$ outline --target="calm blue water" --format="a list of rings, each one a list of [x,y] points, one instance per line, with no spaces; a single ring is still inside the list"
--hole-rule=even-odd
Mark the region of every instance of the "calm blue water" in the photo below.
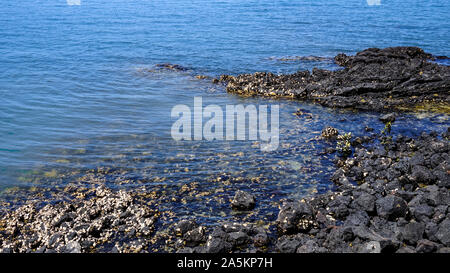
[[[333,125],[344,131],[362,132],[365,125],[381,129],[375,113],[341,113],[316,106],[279,100],[281,111],[281,148],[273,153],[262,153],[249,142],[211,142],[175,143],[170,137],[170,110],[179,103],[193,105],[193,96],[202,96],[205,104],[266,104],[275,102],[262,99],[245,99],[226,94],[224,90],[194,76],[198,74],[213,76],[259,71],[288,72],[315,67],[334,68],[332,62],[282,62],[275,59],[290,56],[333,56],[340,52],[353,53],[366,48],[404,45],[419,46],[436,55],[450,55],[450,2],[446,0],[422,1],[382,1],[382,6],[368,6],[365,0],[267,1],[240,1],[236,0],[204,1],[82,0],[81,6],[68,6],[65,0],[44,1],[3,1],[0,10],[0,187],[25,186],[38,180],[53,185],[77,178],[89,182],[85,175],[89,170],[105,167],[112,168],[111,175],[101,178],[110,184],[180,185],[196,181],[207,190],[214,190],[211,180],[223,174],[244,178],[244,182],[236,182],[235,188],[228,188],[231,195],[236,188],[257,188],[260,196],[292,197],[327,188],[331,164],[316,157],[323,144],[311,142],[325,125]],[[417,119],[411,116],[402,118],[395,124],[396,132],[416,134],[423,130],[439,129],[448,125],[447,117],[433,116]],[[175,63],[191,69],[185,72],[167,71],[148,72],[158,63]],[[314,119],[301,119],[292,115],[299,107],[313,113]],[[258,188],[247,181],[260,175],[266,183]]]

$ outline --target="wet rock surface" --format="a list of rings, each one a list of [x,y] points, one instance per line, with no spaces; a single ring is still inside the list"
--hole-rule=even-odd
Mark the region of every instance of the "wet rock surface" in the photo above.
[[[207,233],[207,239],[199,240],[194,246],[181,241],[179,252],[254,252],[315,253],[343,252],[350,253],[428,253],[448,251],[450,240],[450,216],[449,212],[450,196],[449,176],[450,172],[449,158],[450,144],[445,133],[440,136],[434,132],[414,139],[399,135],[389,143],[379,144],[366,149],[363,145],[356,148],[352,157],[342,158],[337,163],[339,167],[336,172],[339,180],[346,179],[348,183],[337,183],[337,191],[318,195],[300,200],[288,200],[281,205],[277,219],[273,224],[275,232],[262,228],[258,228],[253,224],[232,223],[217,227]],[[418,169],[427,175],[417,175]]]
[[[422,134],[417,140],[399,136],[382,150],[375,149],[356,148],[352,160],[347,159],[336,172],[343,178],[353,182],[339,186],[336,192],[287,203],[282,206],[277,221],[278,230],[281,236],[277,241],[278,251],[285,252],[361,252],[367,253],[418,252],[425,253],[446,251],[449,243],[450,228],[450,216],[448,207],[450,203],[449,181],[450,177],[449,152],[450,144],[444,133],[442,138],[431,132],[431,134]],[[307,215],[309,229],[298,229],[304,219],[300,215]],[[354,168],[359,168],[363,173],[362,177],[355,175]],[[418,165],[421,172],[426,174],[416,175]]]
[[[154,66],[158,69],[164,69],[176,71],[186,71],[189,69],[185,67],[178,64],[166,63],[160,63],[162,64],[157,64]]]
[[[372,145],[358,144],[353,150],[353,154],[348,157],[336,157],[336,172],[330,177],[336,184],[335,191],[310,196],[300,200],[285,200],[279,207],[278,216],[273,221],[245,222],[225,222],[210,226],[197,223],[197,219],[184,219],[173,224],[168,236],[158,236],[159,232],[157,222],[165,219],[151,204],[148,193],[142,195],[124,191],[114,191],[101,186],[88,190],[73,189],[75,198],[71,200],[39,206],[31,202],[5,213],[0,217],[0,252],[71,252],[152,252],[207,253],[246,253],[269,252],[308,253],[348,252],[371,253],[435,253],[448,253],[450,248],[450,217],[449,213],[450,195],[450,170],[449,159],[450,145],[447,131],[439,135],[433,132],[414,138],[399,135],[389,141]],[[258,200],[254,195],[238,190],[233,199],[229,200],[229,206],[239,208],[236,213],[251,213],[248,209],[254,207]]]
[[[0,252],[143,252],[281,252],[304,253],[345,252],[397,252],[450,253],[449,178],[449,128],[441,134],[432,133],[413,138],[399,135],[393,138],[384,134],[376,136],[373,128],[365,127],[366,135],[348,139],[350,155],[337,157],[339,146],[327,148],[325,155],[336,155],[336,170],[329,179],[336,184],[336,191],[296,200],[272,201],[274,208],[279,207],[278,216],[273,213],[260,218],[252,216],[265,213],[259,210],[265,200],[259,195],[235,190],[240,189],[255,193],[244,186],[264,187],[264,181],[274,179],[265,173],[247,179],[231,173],[213,174],[207,182],[213,190],[207,191],[196,182],[157,187],[164,181],[148,173],[155,185],[145,186],[140,198],[135,190],[117,191],[100,186],[116,177],[118,185],[126,184],[129,179],[126,172],[109,171],[101,168],[79,179],[97,185],[96,189],[84,191],[76,190],[70,200],[54,202],[49,198],[50,204],[43,206],[31,201],[13,210],[7,210],[7,204],[0,206]],[[447,86],[448,68],[429,62],[432,56],[414,48],[396,48],[387,50],[370,49],[355,56],[340,55],[335,61],[345,66],[344,70],[301,72],[291,75],[278,76],[269,73],[237,76],[223,76],[220,80],[228,82],[229,89],[246,85],[248,94],[276,95],[293,93],[294,97],[315,100],[327,106],[383,110],[379,107],[409,105],[425,101],[430,97],[441,102],[448,102],[448,95],[440,89]],[[156,209],[180,205],[191,214],[194,204],[193,200],[212,206],[220,206],[221,211],[212,217],[216,225],[205,225],[203,221],[207,216],[198,214],[190,219],[180,220],[170,208],[160,214]],[[343,129],[328,126],[321,132],[317,130],[317,139],[327,143],[338,144]],[[390,90],[363,89],[359,94],[350,87],[351,81],[365,83],[370,80],[378,84],[393,84]],[[397,118],[397,113],[380,116],[380,121],[390,126]],[[170,65],[158,65],[158,70],[184,71],[185,69]],[[300,168],[290,162],[290,172],[311,172],[309,168]],[[393,76],[401,66],[407,75],[399,80]],[[306,111],[298,111],[299,118],[312,118]],[[302,154],[299,146],[286,148],[295,153]],[[210,160],[224,161],[220,157],[213,155]],[[243,216],[241,222],[235,222],[235,215]],[[271,197],[281,192],[276,189],[271,191]],[[176,194],[167,193],[174,187]],[[183,169],[187,177],[190,169]],[[392,96],[386,104],[386,95]],[[239,165],[242,170],[249,166]],[[179,161],[172,159],[167,164]]]
[[[238,191],[231,202],[231,206],[233,209],[240,210],[250,210],[254,208],[255,206],[255,198],[252,194],[242,191]]]
[[[328,126],[322,130],[321,137],[327,139],[331,139],[335,138],[339,135],[339,131],[337,129],[330,126]]]
[[[448,110],[450,83],[450,67],[439,65],[430,61],[437,58],[419,48],[413,47],[393,47],[384,49],[370,48],[351,56],[340,54],[334,58],[335,63],[343,67],[343,69],[332,71],[313,68],[312,72],[306,71],[299,71],[293,74],[279,75],[268,72],[259,72],[252,74],[242,74],[237,76],[223,75],[214,81],[225,83],[227,92],[247,96],[254,96],[287,97],[305,101],[312,101],[328,107],[385,111],[394,108],[412,107],[426,103],[441,103]]]
[[[151,241],[155,223],[158,217],[158,212],[143,204],[139,204],[130,194],[123,191],[114,192],[104,187],[99,187],[92,192],[92,196],[72,201],[46,205],[40,208],[32,203],[27,204],[6,214],[0,219],[0,252],[6,253],[19,252],[59,253],[104,252],[139,252],[146,251]]]
[[[184,236],[177,235],[179,238],[177,242],[179,253],[218,253],[241,252],[253,253],[258,252],[265,252],[270,241],[266,229],[250,223],[224,223],[225,224],[212,228],[207,236],[198,237],[195,241],[191,241]],[[198,230],[207,230],[203,227],[197,227],[189,232],[195,232]]]

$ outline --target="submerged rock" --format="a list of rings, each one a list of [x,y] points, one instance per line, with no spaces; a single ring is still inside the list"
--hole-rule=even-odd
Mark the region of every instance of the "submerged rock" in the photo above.
[[[178,220],[168,229],[159,231],[167,241],[154,248],[158,250],[185,253],[271,252],[312,253],[339,252],[358,252],[391,253],[398,252],[445,253],[450,251],[450,220],[449,209],[450,199],[448,179],[450,171],[449,160],[450,145],[448,140],[435,133],[428,133],[414,139],[402,136],[394,137],[389,144],[383,145],[376,141],[368,147],[362,141],[351,157],[336,160],[336,172],[330,177],[336,184],[335,191],[310,196],[300,200],[287,200],[281,205],[276,221],[269,213],[270,220],[253,223],[243,222],[253,220],[257,211],[231,214],[232,223],[218,222],[215,226],[199,225],[202,218]],[[136,197],[135,192],[114,191],[101,186],[69,201],[52,203],[41,208],[31,201],[0,217],[0,252],[76,253],[81,252],[146,252],[155,242],[155,223],[159,213],[149,207],[148,198],[144,202]],[[233,209],[248,210],[255,206],[255,198],[252,194],[238,190],[231,203]],[[223,201],[222,206],[228,212],[227,203]],[[224,175],[223,180],[229,180],[230,176]],[[330,136],[335,131],[330,129]]]
[[[167,63],[162,63],[160,64],[156,64],[155,67],[159,69],[164,69],[176,71],[185,71],[189,69],[187,68],[177,64]]]

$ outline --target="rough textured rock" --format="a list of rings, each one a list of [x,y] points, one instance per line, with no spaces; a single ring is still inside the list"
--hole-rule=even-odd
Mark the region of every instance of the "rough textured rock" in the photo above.
[[[17,252],[74,253],[98,251],[112,251],[112,249],[102,249],[103,243],[113,244],[116,251],[123,252],[137,252],[146,251],[150,243],[150,237],[154,230],[154,225],[159,214],[146,205],[137,203],[131,195],[124,191],[114,192],[102,186],[96,189],[94,197],[47,205],[42,208],[38,208],[32,204],[27,204],[5,215],[1,220],[3,232],[0,233],[0,252]]]
[[[176,71],[185,71],[189,69],[187,68],[177,64],[166,63],[162,63],[160,64],[156,64],[155,67],[159,69],[164,69]]]
[[[356,148],[352,157],[337,161],[338,170],[330,177],[337,185],[338,191],[307,198],[301,201],[289,202],[282,205],[276,222],[280,236],[275,246],[279,252],[331,252],[408,253],[419,252],[424,253],[447,252],[450,239],[449,194],[448,187],[442,181],[448,179],[448,175],[417,180],[412,179],[419,165],[422,173],[440,171],[450,174],[449,157],[449,141],[433,132],[414,139],[399,135],[384,146],[367,149],[363,147]],[[298,229],[299,219],[308,219],[309,229]],[[356,181],[360,184],[340,183],[343,179]],[[354,171],[355,166],[361,171],[362,175]],[[430,165],[432,157],[436,162]]]
[[[448,247],[450,247],[450,219],[448,218],[445,220],[440,224],[436,234],[436,238],[443,244]]]
[[[295,238],[283,237],[279,239],[276,245],[276,246],[279,251],[279,252],[286,253],[296,253],[297,249],[301,244],[301,242]]]
[[[375,211],[375,203],[376,199],[375,196],[365,192],[363,192],[360,196],[355,199],[354,202],[355,206],[365,211],[370,213]]]
[[[188,232],[198,227],[197,222],[196,224],[195,220],[181,220],[175,227],[175,232],[177,236],[183,236]]]
[[[243,74],[236,76],[224,75],[214,82],[222,82],[226,83],[227,92],[239,94],[245,96],[274,96],[295,98],[301,100],[313,101],[328,107],[366,109],[381,111],[392,111],[393,107],[411,106],[427,102],[448,104],[450,100],[448,93],[450,89],[450,67],[437,64],[429,61],[433,56],[416,47],[393,47],[384,49],[370,48],[360,52],[353,56],[342,54],[337,55],[334,59],[336,63],[344,68],[340,70],[332,71],[317,69],[310,71],[299,71],[293,74],[279,75],[268,72],[259,72],[252,74]]]
[[[389,113],[384,115],[379,118],[383,123],[387,123],[389,122],[393,123],[394,122],[396,118],[396,114],[394,113]]]
[[[409,244],[410,245],[416,245],[418,241],[422,238],[425,230],[425,224],[423,223],[411,222],[406,225],[402,228],[401,235],[402,240]]]
[[[315,224],[314,219],[314,213],[312,207],[308,204],[304,202],[293,202],[289,203],[284,203],[281,208],[277,220],[277,226],[280,233],[285,234],[293,233],[298,232],[306,232],[310,230],[313,226]]]
[[[251,194],[243,191],[238,191],[231,202],[232,209],[233,208],[237,210],[250,210],[254,208],[256,203],[255,201],[255,197]]]
[[[328,126],[323,129],[321,134],[322,138],[328,139],[335,138],[339,135],[339,131],[337,129],[330,126]]]
[[[388,195],[387,197],[381,198],[376,201],[376,209],[379,216],[385,217],[391,220],[394,220],[400,217],[404,217],[406,215],[407,209],[407,205],[405,201],[401,198],[393,195]]]
[[[236,252],[246,248],[248,252],[264,248],[270,243],[270,240],[265,229],[257,227],[252,224],[232,223],[227,223],[214,228],[208,233],[206,228],[201,227],[205,236],[195,242],[197,244],[189,244],[183,238],[179,245],[181,250],[177,251],[182,253],[195,251],[205,253],[221,253]],[[194,231],[199,228],[197,227]]]
[[[286,200],[279,208],[278,217],[267,222],[219,223],[214,227],[200,225],[191,219],[178,220],[168,231],[169,235],[163,245],[181,253],[277,252],[306,253],[318,253],[335,252],[344,253],[363,252],[386,253],[450,253],[450,198],[448,181],[450,172],[449,159],[450,146],[446,131],[440,136],[433,131],[414,138],[398,135],[385,143],[362,144],[354,148],[353,154],[345,158],[337,157],[335,161],[337,170],[330,179],[337,184],[334,191],[310,196],[300,200]],[[154,242],[155,221],[160,214],[149,207],[147,202],[142,202],[129,192],[113,191],[101,186],[78,198],[68,201],[50,204],[41,208],[30,202],[0,217],[0,252],[74,253],[83,252],[146,252]],[[234,198],[241,208],[249,208],[254,201],[254,197],[239,191]],[[251,222],[254,211],[243,211],[232,214]]]

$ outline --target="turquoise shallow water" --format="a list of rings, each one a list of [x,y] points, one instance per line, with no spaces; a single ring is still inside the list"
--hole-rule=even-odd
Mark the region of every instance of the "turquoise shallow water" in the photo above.
[[[296,102],[241,98],[225,93],[224,89],[193,77],[198,74],[213,76],[259,71],[288,72],[315,67],[336,68],[331,61],[277,61],[283,57],[312,55],[330,57],[342,52],[353,53],[366,48],[404,45],[419,46],[436,55],[449,55],[450,4],[447,0],[427,1],[383,1],[381,6],[370,6],[364,0],[338,1],[239,1],[235,0],[213,1],[168,1],[82,0],[81,6],[68,6],[65,0],[51,1],[24,0],[1,3],[0,13],[0,188],[31,185],[38,176],[39,183],[54,186],[68,182],[100,167],[111,168],[112,174],[102,178],[113,186],[155,185],[159,184],[176,185],[198,182],[206,191],[213,187],[209,182],[221,175],[243,178],[230,187],[230,195],[238,188],[257,190],[259,196],[295,197],[330,188],[328,177],[332,167],[329,158],[316,156],[327,145],[313,140],[325,125],[333,125],[342,130],[362,134],[366,125],[382,130],[376,114],[341,112]],[[202,96],[205,104],[280,104],[281,148],[272,153],[263,153],[250,142],[174,142],[170,136],[170,127],[174,121],[170,116],[171,108],[179,103],[192,105],[194,96]],[[449,124],[445,116],[402,116],[394,126],[394,132],[415,135],[424,130],[440,130]],[[175,63],[187,67],[189,71],[169,71],[147,72],[159,63]],[[314,115],[312,119],[302,119],[291,114],[301,107]],[[195,209],[203,210],[200,202],[184,206],[187,215]],[[260,175],[265,183],[260,185],[250,179]],[[75,173],[61,178],[60,174]]]

